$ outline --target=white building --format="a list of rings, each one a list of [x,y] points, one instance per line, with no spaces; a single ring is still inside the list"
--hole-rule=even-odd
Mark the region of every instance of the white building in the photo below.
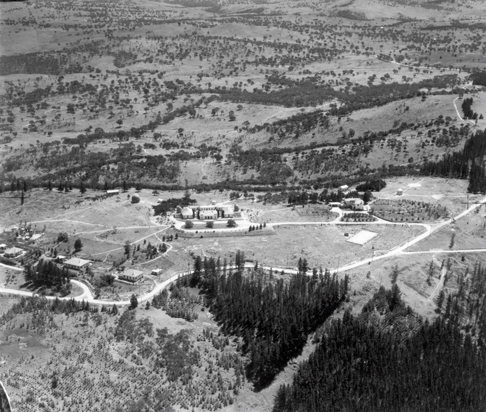
[[[235,212],[234,211],[234,206],[230,206],[226,205],[228,206],[223,206],[218,209],[223,213],[223,218],[230,218],[234,217]]]
[[[129,281],[134,283],[141,280],[143,277],[143,272],[138,270],[132,269],[126,269],[126,270],[118,275],[119,280],[124,280]]]
[[[15,247],[11,247],[13,248],[6,249],[4,253],[4,257],[9,258],[15,258],[19,256],[23,253],[23,249],[22,249]]]
[[[69,269],[77,270],[81,270],[87,267],[91,262],[89,260],[81,259],[76,257],[68,260],[64,262],[64,266]]]
[[[218,214],[216,210],[212,209],[214,210],[201,210],[199,214],[199,219],[202,220],[214,220],[218,218]]]
[[[184,207],[181,212],[181,215],[183,219],[192,219],[194,216],[193,210],[192,209],[188,207]]]
[[[350,208],[353,210],[357,210],[361,211],[364,210],[364,201],[360,198],[347,198],[343,199],[343,202],[345,206]]]

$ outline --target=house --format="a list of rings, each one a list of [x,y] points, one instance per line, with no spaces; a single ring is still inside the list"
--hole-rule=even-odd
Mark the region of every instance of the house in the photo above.
[[[143,277],[143,272],[138,270],[132,269],[126,269],[126,270],[118,275],[119,280],[124,280],[129,281],[134,283],[142,279]]]
[[[357,210],[361,211],[364,210],[364,201],[360,198],[347,198],[343,199],[344,206],[350,208],[353,210]]]
[[[107,190],[106,193],[108,196],[118,195],[120,193],[119,190],[115,189],[116,190]]]
[[[91,262],[88,260],[82,259],[75,257],[64,262],[64,266],[69,269],[77,270],[81,270],[87,267]]]
[[[339,190],[342,192],[344,192],[348,190],[349,188],[349,186],[347,185],[343,185],[339,187]]]
[[[163,270],[159,268],[157,269],[153,269],[151,273],[151,275],[156,276],[160,275],[163,271]]]
[[[212,209],[214,210],[201,210],[199,214],[199,219],[202,220],[213,220],[218,218],[218,214],[216,210]]]
[[[230,218],[234,217],[235,214],[234,209],[234,208],[235,207],[226,205],[219,208],[219,209],[222,213],[222,217],[225,218]]]
[[[192,209],[188,207],[184,207],[181,212],[181,215],[183,219],[192,219],[194,216],[193,209]]]
[[[23,249],[22,249],[15,247],[11,247],[13,248],[6,249],[4,253],[4,257],[9,258],[15,258],[19,256],[24,252]]]
[[[328,204],[330,208],[336,207],[340,207],[341,205],[341,203],[339,202],[329,202],[329,204]]]

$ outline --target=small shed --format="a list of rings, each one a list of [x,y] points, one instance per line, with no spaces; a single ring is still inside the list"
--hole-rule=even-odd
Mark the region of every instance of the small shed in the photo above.
[[[403,195],[403,189],[399,188],[398,188],[396,192],[396,195],[399,196]]]

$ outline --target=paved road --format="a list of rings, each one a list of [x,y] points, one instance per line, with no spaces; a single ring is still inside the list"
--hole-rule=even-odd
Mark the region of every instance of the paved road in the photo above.
[[[425,232],[410,240],[396,247],[385,254],[378,256],[351,263],[331,270],[331,272],[344,272],[367,264],[373,261],[383,259],[400,254],[429,253],[474,253],[486,251],[483,249],[449,250],[437,250],[421,252],[405,252],[406,249],[426,238],[435,232],[470,213],[482,205],[486,203],[486,197],[477,203],[472,205],[468,208],[453,218],[444,221],[434,226],[418,223],[409,223],[409,225],[419,225],[425,227]],[[358,224],[375,225],[379,224],[386,225],[402,225],[402,223],[386,222],[382,221],[372,222],[334,222],[293,222],[273,223],[267,224],[270,226],[295,225],[349,225]],[[73,298],[79,301],[85,300],[93,304],[125,306],[131,303],[128,301],[106,301],[94,299],[88,287],[82,283],[75,280],[70,281],[79,286],[83,289],[83,294]],[[138,297],[139,304],[151,299],[179,277],[188,275],[191,272],[180,272],[161,283],[156,285],[154,289],[145,295]],[[33,296],[31,292],[22,291],[4,288],[0,288],[0,293],[16,295]],[[298,271],[284,268],[265,266],[260,265],[263,269],[278,271],[284,271],[287,273],[295,273]],[[23,269],[4,265],[0,263],[0,265],[5,266],[13,270],[22,271]],[[254,265],[248,262],[244,267],[251,267]],[[56,299],[53,297],[47,297],[47,299]],[[67,297],[63,299],[71,299],[74,297]]]

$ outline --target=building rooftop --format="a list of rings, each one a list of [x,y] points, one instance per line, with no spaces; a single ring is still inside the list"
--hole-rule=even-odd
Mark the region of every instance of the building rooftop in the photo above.
[[[213,216],[217,213],[216,210],[202,210],[201,212],[200,210],[200,215],[205,216]]]
[[[11,247],[11,248],[5,250],[5,253],[16,253],[23,252],[23,249],[15,247]]]
[[[91,262],[88,260],[74,257],[76,258],[72,258],[64,262],[67,266],[68,265],[79,267],[82,267]]]
[[[139,275],[143,275],[143,272],[138,270],[132,269],[126,269],[122,274],[123,276],[128,277],[135,278],[141,276]]]

